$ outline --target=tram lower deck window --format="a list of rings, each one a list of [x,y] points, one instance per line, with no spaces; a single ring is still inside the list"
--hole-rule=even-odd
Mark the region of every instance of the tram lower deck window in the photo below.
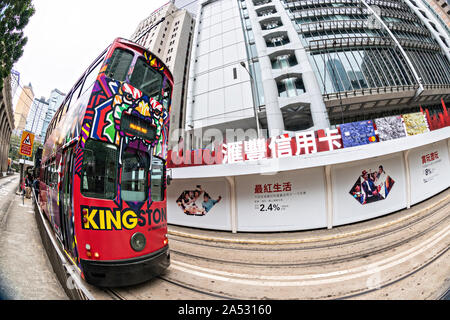
[[[106,199],[114,199],[116,192],[118,164],[117,163],[117,147],[113,145],[98,141],[92,140],[88,140],[85,145],[82,172],[81,191],[84,196],[93,198]]]
[[[155,156],[152,160],[151,175],[151,196],[153,201],[163,201],[164,199],[164,161],[156,157]]]

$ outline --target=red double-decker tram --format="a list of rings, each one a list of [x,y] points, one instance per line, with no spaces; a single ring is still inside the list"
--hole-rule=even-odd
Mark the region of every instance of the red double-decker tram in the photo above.
[[[39,204],[47,217],[68,258],[76,265],[84,279],[89,283],[103,287],[112,287],[138,284],[162,273],[170,264],[167,234],[166,193],[166,169],[169,123],[173,78],[166,66],[154,55],[142,47],[123,39],[116,39],[94,62],[72,88],[48,127],[41,163]]]

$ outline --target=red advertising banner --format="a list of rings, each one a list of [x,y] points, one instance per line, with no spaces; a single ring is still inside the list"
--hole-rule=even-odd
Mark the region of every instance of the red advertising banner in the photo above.
[[[182,150],[175,152],[169,150],[168,157],[168,168],[187,167],[220,164],[231,164],[268,159],[275,159],[336,150],[344,148],[343,138],[343,134],[349,135],[358,133],[359,128],[353,128],[353,131],[345,129],[352,124],[343,124],[342,126],[344,133],[341,132],[341,128],[312,131],[308,131],[296,133],[294,137],[284,134],[268,139],[261,138],[248,141],[241,141],[221,144],[216,146],[215,150],[204,149],[192,150]],[[379,127],[372,121],[368,121],[363,133],[367,135],[368,127],[372,126],[375,135],[371,135],[367,143],[377,143],[381,141],[400,138],[406,136],[407,126],[402,119],[419,115],[427,130],[434,130],[448,126],[450,126],[450,120],[449,113],[443,101],[442,100],[443,112],[431,117],[428,110],[421,110],[423,116],[419,113],[406,114],[399,116],[400,122],[398,123],[387,118],[377,119]],[[384,137],[386,132],[391,133],[389,138]],[[397,128],[399,123],[401,128]]]

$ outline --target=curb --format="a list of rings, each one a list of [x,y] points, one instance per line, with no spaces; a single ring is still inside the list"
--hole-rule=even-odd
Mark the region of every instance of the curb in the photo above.
[[[235,244],[246,244],[269,245],[296,244],[310,243],[341,239],[359,235],[379,230],[398,224],[404,221],[431,210],[435,207],[449,201],[450,197],[450,193],[440,200],[422,209],[393,221],[383,223],[379,225],[359,230],[346,233],[327,236],[307,238],[303,239],[267,240],[251,239],[236,239],[220,237],[203,236],[203,235],[187,233],[185,232],[168,230],[169,235],[182,237],[191,239],[224,243]]]

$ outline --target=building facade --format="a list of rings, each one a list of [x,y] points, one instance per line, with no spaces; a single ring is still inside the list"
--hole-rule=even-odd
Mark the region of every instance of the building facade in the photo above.
[[[10,140],[12,132],[14,129],[14,117],[12,107],[11,82],[11,78],[9,75],[4,81],[4,85],[2,91],[0,91],[0,173],[1,175],[8,170],[8,159]]]
[[[34,100],[34,93],[30,82],[29,86],[24,86],[21,92],[15,107],[14,112],[15,126],[14,124],[15,130],[15,134],[19,136],[25,128],[29,112],[32,104]]]
[[[450,28],[450,0],[422,0],[422,1],[426,6],[430,6],[437,16],[441,19],[445,26],[447,26],[447,29]]]
[[[184,128],[185,118],[184,112],[186,103],[188,76],[190,57],[195,21],[187,10],[177,8],[172,2],[168,2],[167,4],[153,12],[152,14],[141,22],[130,39],[143,46],[156,55],[163,61],[172,73],[174,80],[174,88],[173,92],[170,119],[169,147],[177,143],[176,133],[178,129]]]
[[[444,26],[438,22],[430,7],[419,1],[363,0],[205,0],[199,2],[191,62],[185,127],[193,130],[215,128],[221,130],[236,128],[246,129],[260,127],[267,129],[270,135],[331,127],[343,123],[416,110],[421,106],[439,105],[440,100],[450,101],[450,38]]]
[[[45,139],[47,129],[53,117],[58,109],[62,103],[66,95],[57,89],[54,89],[50,94],[50,96],[47,102],[48,102],[48,106],[47,111],[44,118],[43,119],[42,128],[40,132],[41,139]]]
[[[20,74],[19,72],[15,70],[11,70],[11,96],[14,98],[15,95],[20,83]]]
[[[191,16],[195,18],[197,14],[198,5],[198,1],[188,0],[174,0],[172,1],[175,6],[180,9],[184,9],[188,11],[189,12]]]
[[[45,116],[48,110],[49,104],[43,97],[39,99],[35,98],[28,114],[26,123],[25,130],[34,134],[36,140],[42,141],[44,137],[41,137],[41,134],[44,122]]]

